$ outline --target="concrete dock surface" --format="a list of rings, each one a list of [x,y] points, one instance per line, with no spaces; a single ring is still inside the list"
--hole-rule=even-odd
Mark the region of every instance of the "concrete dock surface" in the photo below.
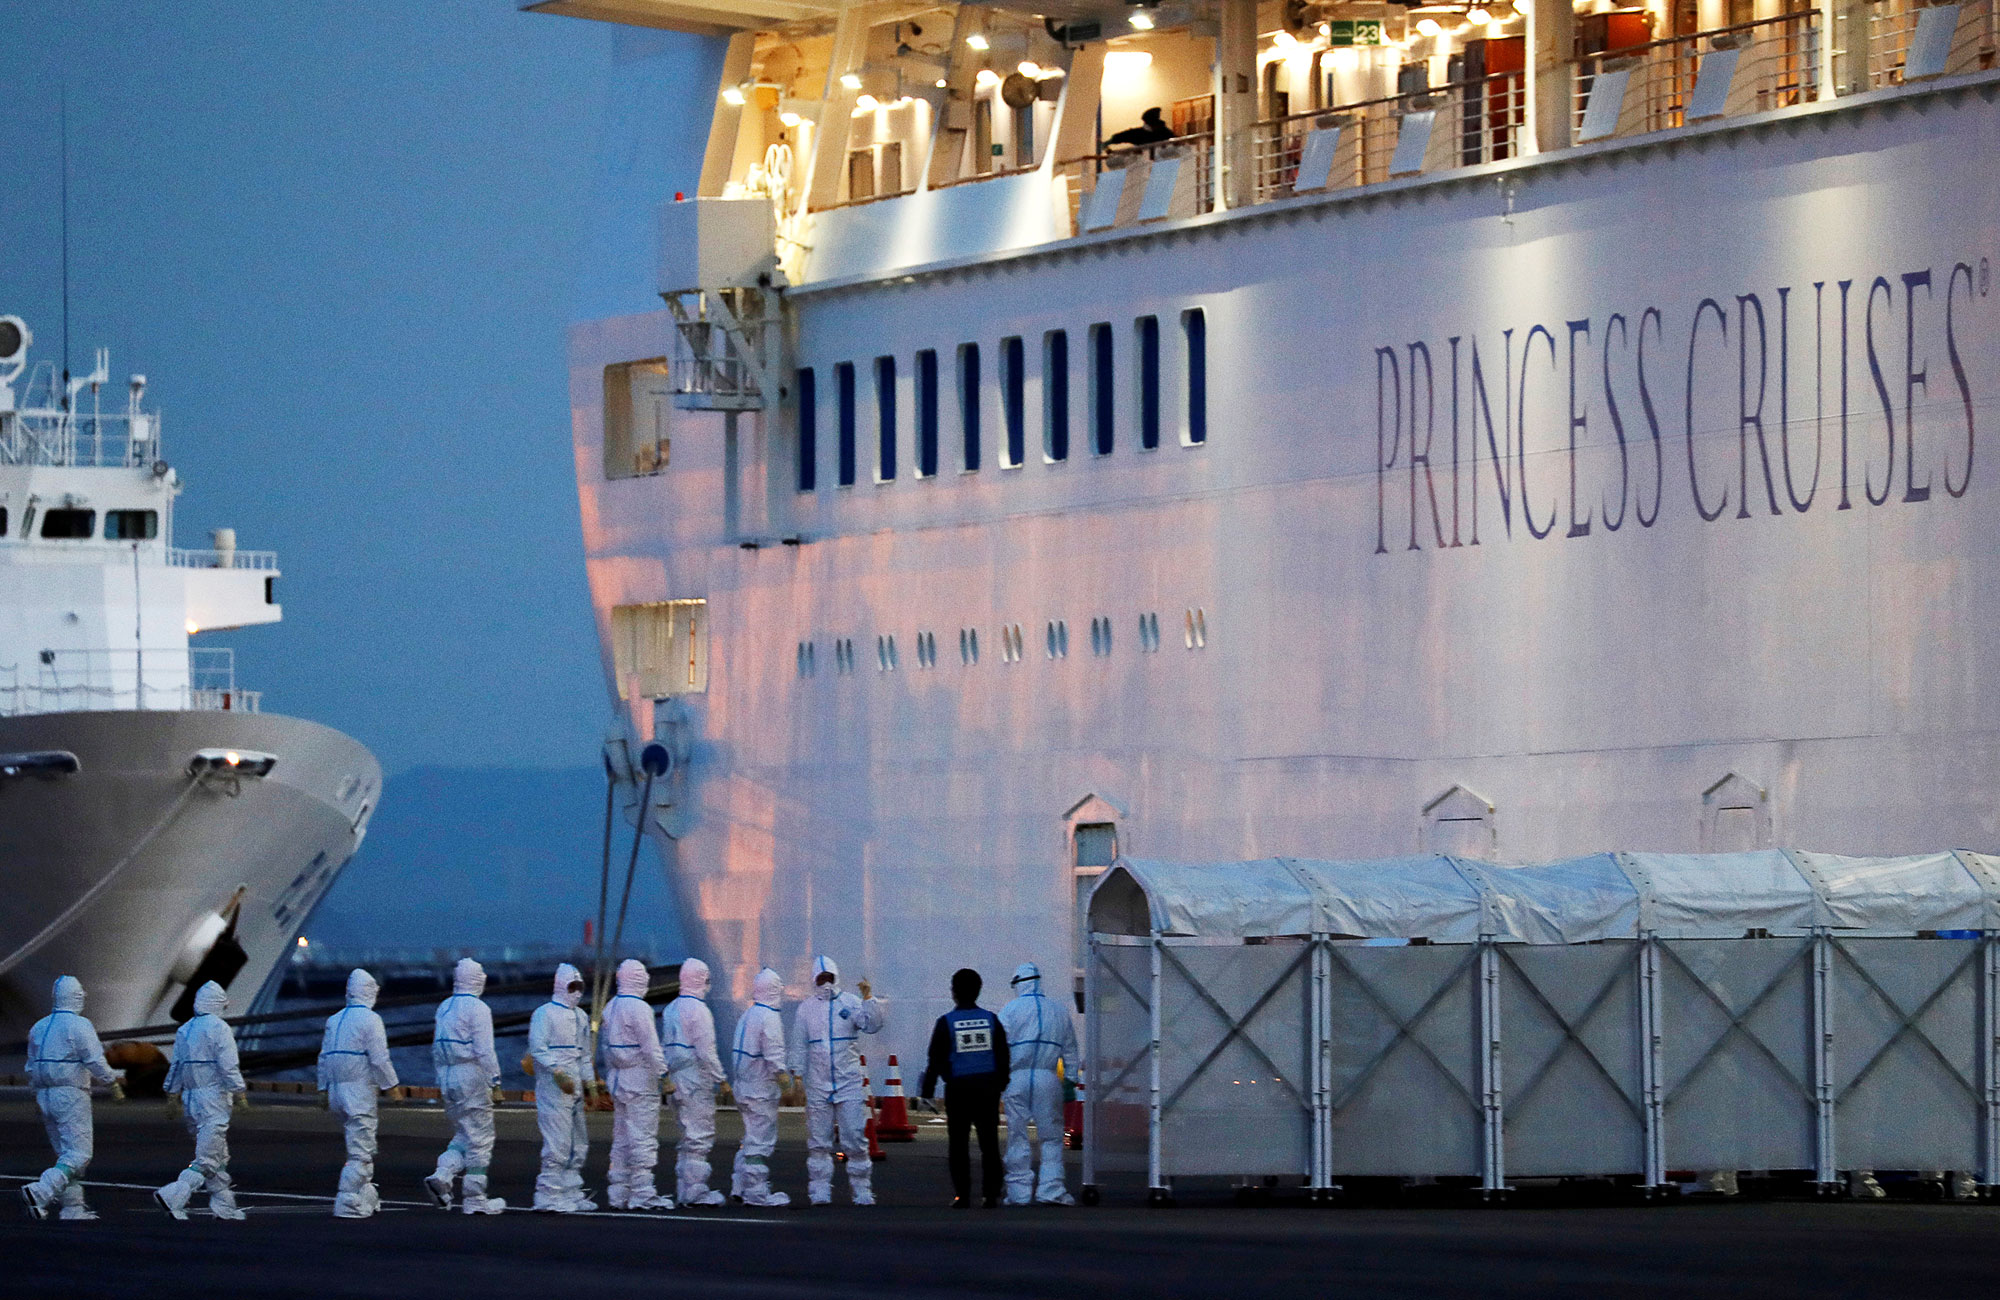
[[[149,1195],[187,1163],[192,1141],[159,1101],[99,1102],[89,1193],[97,1223],[33,1222],[21,1210],[16,1187],[51,1161],[30,1093],[7,1089],[0,1100],[0,1295],[279,1295],[301,1297],[622,1295],[1086,1298],[1300,1294],[1367,1296],[1815,1297],[1987,1294],[2000,1272],[2000,1204],[1974,1203],[1747,1201],[1658,1205],[1307,1207],[1294,1198],[1266,1207],[1239,1208],[1226,1187],[1186,1190],[1175,1209],[1146,1209],[1139,1186],[1111,1187],[1099,1208],[950,1209],[943,1128],[928,1125],[874,1168],[880,1206],[848,1206],[842,1174],[834,1207],[567,1216],[514,1212],[488,1219],[441,1213],[424,1201],[420,1183],[449,1134],[437,1108],[385,1108],[377,1176],[385,1211],[370,1221],[334,1220],[329,1207],[343,1154],[337,1123],[315,1105],[260,1100],[230,1131],[233,1174],[248,1221],[168,1220]],[[515,1208],[530,1203],[539,1147],[531,1109],[502,1109],[492,1188]],[[773,1166],[775,1186],[804,1201],[803,1118],[786,1113]],[[601,1190],[609,1142],[609,1115],[594,1115],[586,1185]],[[729,1111],[720,1116],[714,1184],[725,1189],[740,1125]],[[670,1185],[672,1122],[663,1125],[662,1186]]]

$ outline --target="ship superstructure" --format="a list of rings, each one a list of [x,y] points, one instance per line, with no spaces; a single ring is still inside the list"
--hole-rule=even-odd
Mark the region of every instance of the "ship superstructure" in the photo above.
[[[687,759],[652,811],[693,928],[739,995],[765,962],[799,983],[821,949],[913,1005],[885,1050],[914,1052],[953,967],[1075,969],[1078,901],[1119,852],[1190,861],[1447,852],[1524,861],[1603,850],[1716,851],[1781,844],[1866,855],[1992,845],[2000,833],[2000,546],[1994,457],[1981,451],[2000,376],[1991,262],[2000,251],[1994,8],[1989,4],[1264,4],[901,6],[557,0],[533,8],[728,36],[700,183],[658,210],[660,311],[581,323],[571,335],[572,408],[586,544],[608,682],[637,736],[659,735]]]
[[[380,769],[365,747],[318,724],[262,712],[260,692],[238,687],[230,649],[190,643],[197,632],[278,622],[276,554],[237,549],[233,530],[217,530],[210,550],[174,546],[173,510],[181,479],[166,457],[159,414],[144,406],[145,378],[133,375],[113,410],[104,410],[110,359],[101,349],[88,376],[59,376],[50,362],[29,366],[30,330],[18,317],[0,317],[0,864],[10,901],[0,912],[0,1042],[42,1014],[54,974],[77,974],[92,992],[94,1017],[107,1030],[153,1024],[174,1014],[191,989],[210,977],[253,997],[332,878],[358,847],[380,791]]]

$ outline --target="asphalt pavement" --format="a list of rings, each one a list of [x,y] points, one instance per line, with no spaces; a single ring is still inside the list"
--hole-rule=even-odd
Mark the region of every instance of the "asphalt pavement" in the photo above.
[[[0,1106],[0,1295],[499,1296],[963,1296],[1087,1298],[1301,1294],[1355,1296],[1816,1297],[1988,1294],[2000,1272],[2000,1205],[1758,1201],[1481,1209],[1456,1205],[1312,1208],[1281,1194],[1273,1206],[1238,1207],[1226,1187],[1185,1190],[1176,1208],[1144,1208],[1137,1188],[1111,1188],[1098,1208],[950,1209],[942,1129],[928,1126],[875,1167],[880,1206],[810,1208],[557,1216],[520,1211],[486,1219],[441,1213],[423,1201],[420,1182],[449,1133],[436,1108],[385,1109],[377,1177],[386,1209],[371,1221],[333,1220],[328,1210],[343,1155],[337,1125],[315,1106],[262,1101],[231,1126],[232,1169],[248,1221],[168,1220],[148,1194],[186,1164],[192,1144],[159,1102],[100,1103],[89,1198],[103,1218],[93,1223],[31,1222],[13,1189],[50,1159],[29,1093],[6,1091]],[[538,1147],[531,1110],[501,1112],[493,1189],[518,1207],[530,1201]],[[787,1113],[773,1165],[776,1186],[803,1201],[803,1122]],[[594,1114],[587,1183],[602,1187],[610,1117]],[[725,1111],[714,1164],[724,1187],[739,1127]]]

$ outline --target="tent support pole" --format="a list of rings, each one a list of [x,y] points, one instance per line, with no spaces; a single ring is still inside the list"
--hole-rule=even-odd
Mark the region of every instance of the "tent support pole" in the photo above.
[[[1835,1099],[1833,1063],[1833,1034],[1831,987],[1833,958],[1831,935],[1823,927],[1813,932],[1812,1010],[1813,1030],[1812,1039],[1817,1179],[1823,1193],[1830,1193],[1838,1182],[1835,1152]]]
[[[1491,936],[1482,936],[1479,942],[1478,974],[1481,1041],[1482,1137],[1482,1197],[1489,1200],[1503,1198],[1505,1193],[1504,1142],[1504,1108],[1501,1066],[1500,967],[1498,952]]]
[[[1311,1023],[1309,1037],[1312,1065],[1312,1136],[1310,1183],[1316,1199],[1325,1200],[1331,1189],[1331,1139],[1329,1105],[1330,1053],[1331,1045],[1330,1006],[1327,987],[1329,972],[1328,938],[1317,933],[1310,939]]]
[[[1085,1108],[1081,1183],[1086,1199],[1092,1195],[1096,1186],[1097,1147],[1100,1124],[1096,1064],[1100,1057],[1098,1038],[1103,1017],[1098,1012],[1097,967],[1101,957],[1096,935],[1092,933],[1087,938],[1085,976],[1085,1005],[1089,1014],[1085,1017],[1083,1084]]]
[[[1149,1126],[1148,1176],[1150,1197],[1157,1202],[1165,1201],[1167,1188],[1162,1173],[1161,1047],[1162,1039],[1161,1007],[1163,976],[1161,939],[1156,930],[1149,945],[1150,969]]]
[[[1980,1018],[1981,1045],[1980,1060],[1984,1075],[1983,1084],[1984,1117],[1983,1189],[1989,1197],[2000,1183],[2000,933],[1989,930],[1982,937],[1983,955]]]
[[[1655,934],[1648,932],[1641,936],[1638,947],[1641,1062],[1641,1082],[1643,1102],[1643,1142],[1644,1184],[1649,1195],[1654,1194],[1665,1182],[1664,1175],[1662,1033],[1658,941]]]

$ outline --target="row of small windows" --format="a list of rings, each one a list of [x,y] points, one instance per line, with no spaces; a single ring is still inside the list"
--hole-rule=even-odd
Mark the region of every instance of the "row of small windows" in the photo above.
[[[1048,620],[1044,633],[1044,652],[1049,660],[1067,659],[1069,651],[1069,631],[1066,619]],[[1020,623],[1000,626],[1000,656],[1003,663],[1017,663],[1024,657],[1026,641]],[[1090,620],[1091,651],[1094,657],[1109,657],[1115,643],[1111,616],[1097,616]],[[1189,650],[1206,649],[1207,639],[1205,609],[1189,608],[1184,615],[1184,645]],[[1154,653],[1160,649],[1160,627],[1158,613],[1140,614],[1137,625],[1141,653]],[[898,671],[900,661],[894,634],[876,636],[877,671],[884,673]],[[961,628],[957,637],[961,665],[976,666],[981,655],[977,628]],[[936,668],[938,653],[935,633],[921,630],[916,634],[917,664],[920,669]],[[850,637],[833,641],[837,674],[850,676],[855,670],[854,643]],[[800,678],[816,676],[816,642],[808,640],[797,644],[797,671]]]
[[[97,510],[84,508],[58,507],[41,512],[40,537],[51,540],[93,540],[97,535]],[[102,535],[104,540],[149,540],[158,536],[158,511],[133,509],[107,511]],[[30,505],[23,513],[18,536],[25,538],[35,535],[36,507]],[[0,537],[8,536],[11,522],[8,508],[0,506]]]
[[[1084,416],[1089,449],[1096,456],[1108,456],[1114,451],[1118,421],[1116,344],[1111,323],[1089,325],[1086,336]],[[1044,462],[1054,464],[1070,458],[1072,410],[1070,332],[1057,328],[1042,335],[1039,421]],[[1132,412],[1139,448],[1152,451],[1160,445],[1162,422],[1162,353],[1159,317],[1148,314],[1133,321],[1130,343],[1134,363],[1130,373]],[[997,447],[1001,468],[1021,468],[1027,457],[1029,376],[1024,338],[1012,335],[997,345],[1001,438]],[[1183,445],[1196,446],[1207,441],[1206,324],[1203,308],[1191,308],[1180,314],[1182,380],[1179,434]],[[964,343],[956,352],[957,466],[965,474],[981,470],[984,457],[983,422],[987,409],[980,343]],[[911,375],[914,403],[912,474],[921,480],[939,473],[942,405],[937,350],[917,351]],[[872,363],[876,434],[875,482],[891,482],[899,476],[901,440],[899,358],[879,355]],[[855,362],[834,363],[835,483],[844,487],[857,483],[860,469],[858,380]],[[820,375],[811,367],[796,372],[797,488],[814,491],[819,483]]]

